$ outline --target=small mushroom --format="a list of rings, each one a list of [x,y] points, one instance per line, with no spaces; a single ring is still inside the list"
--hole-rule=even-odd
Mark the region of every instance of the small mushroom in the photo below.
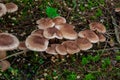
[[[57,53],[61,55],[67,55],[67,53],[66,49],[64,45],[58,44],[60,45],[57,45],[55,49],[56,49]]]
[[[58,24],[60,25],[55,25],[56,28],[60,30],[63,36],[63,38],[71,40],[73,40],[77,39],[78,36],[76,31],[74,30],[74,26],[69,24]]]
[[[103,34],[99,33],[97,34],[99,38],[100,43],[101,42],[105,42],[106,40],[106,38]]]
[[[115,12],[120,12],[120,8],[115,8]]]
[[[53,21],[55,24],[55,25],[59,24],[66,23],[66,19],[64,17],[58,16],[54,18]]]
[[[48,47],[49,41],[43,37],[36,35],[32,35],[28,36],[25,42],[27,48],[34,51],[45,51]]]
[[[80,31],[78,34],[79,37],[83,38],[87,38],[91,43],[95,43],[99,42],[99,39],[95,32],[94,32],[90,30],[83,30],[85,31]]]
[[[18,49],[23,50],[27,50],[27,48],[25,44],[25,41],[24,41],[20,42],[20,43],[18,47]]]
[[[31,35],[37,35],[43,37],[43,31],[45,30],[38,29],[33,31],[32,30]]]
[[[58,44],[51,44],[51,46],[47,48],[46,53],[54,55],[58,55],[59,54],[55,51],[57,50],[55,49]]]
[[[96,31],[98,31],[100,33],[105,33],[106,32],[106,28],[105,27],[102,23],[96,22],[91,22],[89,25],[91,30]]]
[[[0,61],[0,70],[3,71],[7,70],[10,66],[10,63],[6,60],[2,61]]]
[[[0,3],[0,17],[1,17],[6,14],[7,10],[5,5],[2,3]]]
[[[48,28],[44,30],[43,34],[45,38],[50,39],[56,38],[61,39],[63,38],[62,34],[59,30],[54,27],[52,28]]]
[[[81,50],[88,50],[88,49],[92,48],[93,45],[92,45],[90,41],[85,38],[80,38],[76,39],[76,42],[80,49]]]
[[[65,41],[61,44],[64,45],[67,51],[67,53],[71,54],[78,53],[80,50],[79,46],[77,45],[75,41]]]
[[[12,13],[18,10],[18,7],[15,3],[11,2],[10,3],[6,3],[5,5],[7,9],[8,14],[9,13]]]
[[[38,20],[37,19],[36,24],[38,24],[38,28],[41,29],[45,29],[49,28],[54,27],[55,24],[52,19],[48,18],[42,18]]]

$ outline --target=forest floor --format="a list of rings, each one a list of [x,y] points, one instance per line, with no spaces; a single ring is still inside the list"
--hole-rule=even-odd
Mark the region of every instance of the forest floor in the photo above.
[[[46,8],[49,7],[56,8],[58,13],[62,16],[66,18],[67,22],[74,25],[77,32],[89,28],[89,23],[95,21],[103,23],[106,27],[107,31],[105,35],[107,39],[105,42],[97,44],[94,45],[93,48],[87,51],[81,51],[71,56],[65,56],[64,60],[47,54],[44,52],[38,52],[28,51],[26,54],[14,56],[7,59],[11,64],[11,67],[7,70],[3,72],[0,72],[0,80],[120,80],[120,45],[119,41],[120,33],[120,12],[114,12],[115,8],[120,7],[120,1],[118,0],[0,0],[1,3],[13,2],[18,5],[19,10],[14,13],[8,14],[0,18],[0,30],[3,32],[8,32],[13,34],[18,37],[19,41],[24,41],[27,37],[33,30],[37,29],[36,22],[37,19],[49,17],[46,14]],[[19,50],[15,50],[13,51],[8,51],[7,56],[20,52]],[[116,28],[116,24],[117,26],[118,24],[117,29]],[[43,55],[40,54],[42,53]]]

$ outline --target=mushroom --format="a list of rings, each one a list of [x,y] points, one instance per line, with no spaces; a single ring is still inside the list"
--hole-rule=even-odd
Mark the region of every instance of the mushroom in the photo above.
[[[53,19],[47,18],[42,18],[38,20],[37,19],[36,24],[38,24],[38,28],[41,29],[45,29],[49,28],[54,27],[55,23],[51,20]]]
[[[8,14],[9,13],[12,13],[18,10],[18,7],[15,3],[11,2],[10,3],[6,3],[5,5],[7,9]]]
[[[10,63],[6,60],[2,61],[0,61],[0,70],[3,71],[7,70],[10,66]]]
[[[46,53],[54,55],[58,55],[59,54],[55,51],[57,50],[55,49],[58,44],[51,44],[51,46],[46,49]]]
[[[5,5],[2,3],[0,3],[0,17],[1,17],[6,14],[7,10]]]
[[[57,47],[55,48],[57,53],[61,55],[67,55],[67,53],[66,49],[64,45],[58,44],[60,45],[55,46]]]
[[[73,40],[77,39],[78,36],[76,31],[74,30],[74,26],[69,24],[65,24],[67,23],[63,24],[55,25],[56,28],[60,30],[63,36],[63,38]]]
[[[91,48],[92,48],[93,45],[91,43],[88,39],[84,38],[80,38],[76,39],[76,42],[80,49],[81,50],[87,50]]]
[[[20,42],[20,43],[18,47],[18,49],[23,50],[27,50],[27,48],[25,44],[25,41],[24,41]]]
[[[106,28],[105,27],[102,23],[96,22],[91,22],[89,25],[91,30],[96,31],[98,31],[100,33],[105,33],[106,32]]]
[[[50,39],[56,38],[61,39],[63,38],[62,34],[59,30],[54,27],[52,28],[48,28],[44,30],[43,34],[45,38]]]
[[[103,34],[99,33],[97,34],[99,38],[100,43],[101,42],[105,42],[106,40],[106,38]]]
[[[65,41],[61,44],[64,45],[67,51],[67,53],[71,54],[78,53],[80,50],[79,46],[77,45],[75,41]]]
[[[39,29],[33,31],[32,30],[31,35],[37,35],[43,37],[44,37],[43,34],[43,30]]]
[[[6,55],[6,51],[8,50],[12,50],[17,48],[19,44],[19,40],[13,35],[8,33],[0,33],[0,51],[4,52],[4,55]]]
[[[48,47],[49,41],[43,37],[36,35],[32,35],[28,36],[25,42],[27,48],[34,51],[45,51]]]
[[[120,8],[115,8],[115,12],[120,12]]]
[[[0,51],[0,59],[2,59],[6,57],[6,52],[4,51]]]
[[[53,23],[54,21],[55,25],[59,24],[66,23],[66,19],[64,17],[58,16],[54,18],[53,19]]]
[[[76,27],[70,24],[64,23],[61,24],[59,24],[55,25],[55,29],[56,28],[59,30],[64,27],[70,28],[74,29]]]
[[[78,34],[79,37],[83,38],[87,38],[91,43],[95,43],[99,42],[99,39],[95,32],[94,32],[90,30],[83,30],[85,31],[80,31]]]

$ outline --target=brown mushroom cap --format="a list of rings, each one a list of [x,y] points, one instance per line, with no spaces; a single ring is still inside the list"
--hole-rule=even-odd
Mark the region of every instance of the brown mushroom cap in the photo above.
[[[61,44],[64,45],[68,53],[71,54],[77,53],[81,50],[80,49],[76,43],[75,41],[65,41]]]
[[[92,45],[90,41],[85,38],[78,38],[76,41],[77,45],[79,46],[80,50],[87,50],[91,48],[92,48],[93,45]]]
[[[29,36],[28,36],[25,42],[27,48],[34,51],[45,51],[47,49],[49,42],[48,40],[43,37],[36,35],[31,35]]]
[[[115,12],[120,12],[120,8],[115,8]]]
[[[90,30],[83,30],[85,31],[80,31],[78,34],[79,37],[83,38],[87,38],[91,43],[95,43],[99,42],[99,39],[95,32],[94,32]]]
[[[33,31],[32,30],[31,35],[37,35],[43,37],[43,30],[39,29]]]
[[[0,59],[2,59],[6,57],[7,56],[6,51],[0,51]]]
[[[63,38],[62,34],[59,30],[54,27],[52,28],[48,28],[44,30],[43,34],[45,38],[50,39],[56,38],[61,39]]]
[[[17,48],[19,44],[19,40],[13,35],[8,33],[0,33],[0,51],[12,50]]]
[[[73,26],[69,24],[58,24],[60,25],[56,25],[55,27],[60,30],[62,34],[65,39],[75,40],[78,36],[76,31],[74,31],[74,26]]]
[[[58,24],[66,23],[66,19],[64,17],[58,16],[54,18],[53,21],[55,24],[55,25]]]
[[[55,29],[56,28],[59,30],[64,27],[70,28],[69,27],[73,29],[76,27],[70,24],[64,23],[61,24],[59,24],[55,25]]]
[[[101,42],[105,42],[106,41],[106,37],[102,34],[100,33],[98,34],[97,34],[99,38],[100,43]]]
[[[59,54],[55,51],[57,50],[55,49],[58,44],[51,44],[51,46],[47,48],[46,53],[54,55],[58,55]]]
[[[10,67],[10,63],[6,60],[2,61],[0,61],[0,67],[1,71],[5,71],[6,70]]]
[[[60,45],[57,45],[55,49],[56,49],[57,53],[61,55],[67,55],[67,53],[66,49],[64,45],[58,44]]]
[[[106,28],[105,27],[102,23],[97,22],[93,22],[89,24],[91,30],[95,31],[96,30],[101,33],[105,33],[106,32]]]
[[[23,50],[27,50],[27,48],[24,41],[22,43],[21,41],[18,47],[18,49]]]
[[[77,39],[78,35],[77,36],[77,31],[76,33],[73,29],[69,28],[63,28],[60,30],[62,34],[65,39],[73,40]]]
[[[8,14],[9,13],[12,13],[18,10],[18,7],[15,3],[11,2],[10,3],[6,3],[5,5],[7,9]]]
[[[41,19],[36,21],[37,25],[38,23],[38,28],[41,29],[45,29],[49,28],[54,27],[55,23],[51,20],[53,19],[47,18],[41,18]]]
[[[2,3],[0,3],[0,17],[6,14],[7,10],[5,5]]]

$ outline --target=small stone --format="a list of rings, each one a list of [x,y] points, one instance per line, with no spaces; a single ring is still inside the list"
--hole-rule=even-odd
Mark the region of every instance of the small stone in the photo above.
[[[42,75],[46,76],[49,74],[45,73]]]

